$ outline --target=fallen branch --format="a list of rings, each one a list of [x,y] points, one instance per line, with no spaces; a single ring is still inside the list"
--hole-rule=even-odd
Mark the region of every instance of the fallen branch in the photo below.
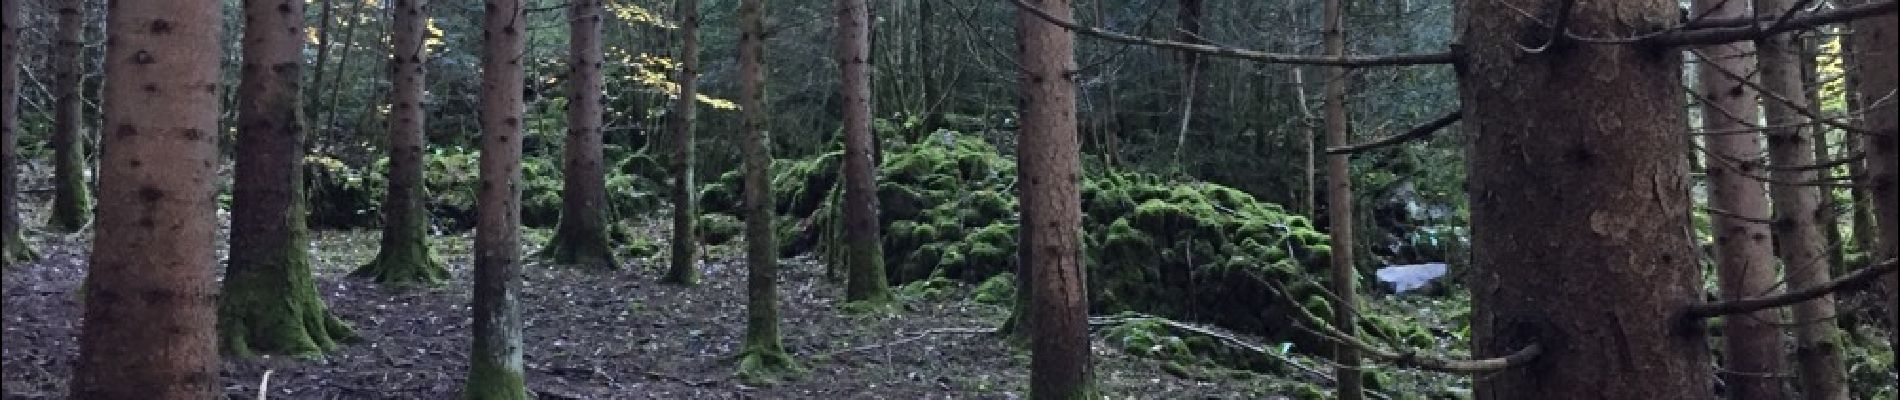
[[[999,330],[995,328],[935,328],[911,334],[899,334],[907,337],[889,342],[877,343],[849,348],[819,355],[815,358],[827,359],[844,354],[858,352],[899,345],[915,341],[931,335],[944,334],[986,334],[995,333]]]
[[[1403,133],[1384,137],[1368,142],[1339,147],[1328,148],[1325,154],[1351,154],[1428,137],[1437,131],[1458,121],[1462,118],[1462,111],[1454,111],[1446,115],[1420,126],[1415,127]]]
[[[1221,340],[1233,346],[1274,359],[1310,375],[1318,377],[1323,381],[1330,384],[1335,378],[1331,375],[1303,364],[1282,354],[1270,350],[1263,346],[1208,328],[1194,325],[1146,314],[1136,314],[1132,317],[1121,317],[1117,316],[1088,318],[1091,326],[1119,324],[1134,321],[1153,321],[1175,329],[1206,336]]]
[[[1454,64],[1457,58],[1453,53],[1429,53],[1364,56],[1322,56],[1264,52],[1216,45],[1191,43],[1158,39],[1116,32],[1082,25],[1054,15],[1023,0],[1010,0],[1018,7],[1046,21],[1070,31],[1080,34],[1119,43],[1142,45],[1221,57],[1268,63],[1354,67],[1421,65],[1438,64]]]
[[[270,383],[270,378],[274,371],[275,370],[268,369],[262,374],[257,394],[257,400],[266,400]]]
[[[1827,282],[1799,290],[1770,295],[1753,297],[1710,303],[1695,304],[1687,307],[1682,314],[1684,319],[1698,319],[1755,312],[1766,309],[1792,305],[1842,291],[1862,289],[1873,283],[1875,279],[1900,269],[1900,263],[1892,258],[1880,263],[1869,266]]]
[[[1292,309],[1296,310],[1304,319],[1316,322],[1315,327],[1323,333],[1322,338],[1331,340],[1337,344],[1355,348],[1372,358],[1401,367],[1407,367],[1430,371],[1471,374],[1498,371],[1524,365],[1541,355],[1542,347],[1538,344],[1531,344],[1506,356],[1482,359],[1453,359],[1427,354],[1411,349],[1387,349],[1369,344],[1353,335],[1345,334],[1301,306],[1294,302]],[[1279,283],[1248,274],[1250,278],[1265,284],[1280,298],[1292,302],[1291,298]]]

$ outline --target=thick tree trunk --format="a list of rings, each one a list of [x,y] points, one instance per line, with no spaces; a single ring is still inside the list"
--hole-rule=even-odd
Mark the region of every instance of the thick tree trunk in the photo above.
[[[886,302],[891,300],[883,259],[881,231],[879,224],[875,167],[872,152],[875,139],[871,130],[871,93],[869,57],[869,16],[865,0],[837,0],[837,60],[843,73],[841,90],[844,104],[844,139],[845,149],[843,166],[844,190],[844,232],[846,249],[847,279],[846,300],[851,301]]]
[[[1808,120],[1800,113],[1810,102],[1804,82],[1801,59],[1803,50],[1792,33],[1773,36],[1756,42],[1759,78],[1765,93],[1760,102],[1764,113],[1770,165],[1779,166],[1770,174],[1775,180],[1785,182],[1805,182],[1814,180],[1817,175],[1814,170],[1801,167],[1817,163],[1815,138],[1825,133],[1804,129]],[[1827,238],[1821,230],[1825,226],[1818,222],[1825,210],[1822,206],[1822,191],[1819,187],[1802,185],[1769,185],[1774,208],[1774,247],[1781,259],[1789,290],[1805,289],[1831,280],[1832,273]],[[1814,400],[1847,400],[1845,366],[1835,323],[1836,311],[1833,296],[1823,296],[1792,307],[1798,387],[1803,398]],[[1789,0],[1755,0],[1755,9],[1763,15],[1777,15],[1791,11],[1794,2]],[[1779,379],[1755,378],[1771,391],[1762,392],[1764,396],[1783,397]],[[1779,332],[1771,332],[1760,350],[1773,350],[1770,355],[1780,357]],[[1765,281],[1772,285],[1776,280],[1771,269],[1764,268]],[[1737,318],[1729,317],[1727,324],[1734,324]],[[1780,101],[1777,97],[1799,104]]]
[[[556,264],[581,266],[602,269],[618,268],[610,246],[607,225],[610,213],[606,204],[605,176],[602,131],[604,83],[601,71],[603,56],[600,34],[602,22],[603,4],[601,0],[576,0],[568,3],[570,66],[567,113],[568,130],[564,147],[564,166],[563,205],[561,218],[554,237],[542,253]]]
[[[1330,289],[1344,304],[1335,304],[1332,325],[1346,335],[1357,335],[1356,311],[1357,306],[1356,285],[1358,275],[1354,266],[1354,211],[1349,154],[1326,155],[1328,228],[1329,232],[1331,284]],[[1327,67],[1326,72],[1324,110],[1325,138],[1328,148],[1349,145],[1346,99],[1348,72],[1344,67]],[[1360,371],[1358,350],[1350,346],[1338,344],[1333,349],[1335,363],[1336,398],[1343,400],[1364,399],[1363,378]],[[1343,55],[1345,50],[1344,13],[1342,0],[1325,0],[1323,8],[1323,41],[1328,55]]]
[[[523,99],[524,72],[521,63],[524,52],[525,8],[520,0],[489,0],[486,4],[482,84],[482,150],[479,162],[481,184],[478,190],[478,213],[475,243],[472,346],[464,397],[470,399],[529,399],[524,383],[522,321],[517,303],[520,287],[520,244],[519,237]]]
[[[424,110],[422,104],[427,54],[424,42],[428,0],[395,0],[391,31],[392,55],[389,67],[392,87],[387,150],[389,161],[386,193],[382,203],[383,224],[379,252],[374,260],[352,272],[351,276],[370,278],[376,282],[394,284],[435,284],[447,279],[448,273],[445,267],[433,258],[427,240],[429,226],[423,172],[423,150],[426,145]]]
[[[53,201],[46,229],[59,232],[75,232],[84,227],[91,217],[92,200],[88,193],[85,175],[83,114],[82,83],[84,67],[84,36],[87,8],[84,0],[57,0],[55,4],[56,26],[51,62],[54,70],[54,81],[51,89],[54,97],[53,126],[50,144],[54,151]]]
[[[218,321],[224,351],[243,358],[258,353],[300,355],[317,355],[335,348],[337,340],[351,338],[351,329],[329,312],[317,292],[310,265],[302,181],[305,127],[300,108],[302,57],[304,37],[303,0],[245,0],[240,84],[237,91],[238,129],[229,259],[223,284]]]
[[[795,362],[784,350],[778,328],[779,319],[776,280],[778,251],[775,243],[774,216],[770,172],[772,161],[769,136],[765,126],[767,116],[762,98],[764,86],[762,0],[745,0],[740,3],[739,14],[741,34],[739,46],[743,140],[743,200],[746,242],[747,282],[747,326],[741,353],[740,373],[749,381],[771,381],[781,374],[798,370]]]
[[[1472,233],[1473,356],[1500,357],[1532,344],[1541,344],[1545,351],[1529,365],[1488,375],[1473,388],[1478,399],[1707,399],[1711,386],[1705,333],[1676,324],[1674,317],[1685,306],[1701,301],[1699,269],[1692,253],[1686,131],[1680,69],[1682,59],[1675,50],[1624,46],[1555,45],[1536,55],[1521,50],[1541,46],[1547,31],[1512,9],[1557,10],[1561,0],[1504,0],[1465,2],[1458,14],[1464,58],[1459,70],[1467,146]],[[1677,23],[1675,2],[1659,0],[1609,2],[1574,2],[1566,28],[1581,36],[1617,35],[1660,29]]]
[[[1707,195],[1710,208],[1721,210],[1711,221],[1720,298],[1731,300],[1762,295],[1775,290],[1779,283],[1775,270],[1774,242],[1769,226],[1755,222],[1769,219],[1768,191],[1757,177],[1765,174],[1757,160],[1763,148],[1756,134],[1707,135]],[[1737,400],[1782,399],[1780,381],[1773,376],[1780,371],[1782,354],[1777,324],[1783,319],[1778,308],[1723,317],[1723,369],[1719,375],[1726,384],[1728,398]],[[1748,83],[1734,79],[1755,64],[1754,47],[1749,41],[1698,47],[1697,91],[1705,130],[1730,131],[1755,126],[1760,113],[1756,92]],[[1750,15],[1748,2],[1720,0],[1695,0],[1692,13],[1718,18],[1740,18]]]
[[[157,2],[116,2],[108,18],[109,36],[105,59],[104,126],[100,180],[101,201],[84,290],[85,317],[79,336],[79,355],[75,360],[70,397],[81,399],[209,399],[221,393],[218,376],[214,237],[217,231],[215,191],[219,105],[218,93],[221,21],[221,1],[197,0]]]
[[[1876,260],[1900,256],[1900,148],[1900,103],[1890,98],[1900,84],[1900,61],[1895,53],[1900,46],[1900,16],[1890,13],[1858,21],[1853,24],[1856,56],[1860,64],[1860,85],[1864,103],[1871,107],[1865,115],[1865,127],[1875,135],[1863,135],[1867,177],[1865,183],[1869,189],[1877,235]],[[1889,317],[1900,312],[1900,274],[1890,274],[1881,281],[1887,293]],[[1900,329],[1892,329],[1890,333],[1894,348],[1900,348]],[[1873,104],[1883,98],[1887,101]]]
[[[1029,253],[1031,282],[1028,315],[1030,320],[1031,358],[1030,397],[1040,399],[1081,399],[1094,397],[1087,318],[1087,294],[1081,259],[1080,159],[1075,112],[1075,85],[1071,75],[1076,69],[1072,34],[1027,11],[1018,10],[1016,15],[1021,113],[1017,158],[1024,178],[1019,187],[1023,214],[1021,226],[1037,228],[1025,231],[1019,251]],[[1030,2],[1057,17],[1070,18],[1073,10],[1069,0],[1035,0]]]
[[[694,133],[698,70],[698,29],[699,23],[698,0],[677,0],[676,7],[679,22],[680,52],[674,59],[680,64],[674,78],[679,88],[668,123],[672,138],[674,154],[671,161],[671,168],[674,173],[671,196],[674,208],[669,270],[664,282],[695,286],[701,277],[696,265],[698,260],[698,242],[695,225],[698,216],[695,183],[696,150]]]
[[[18,207],[18,161],[17,141],[19,134],[19,109],[18,105],[20,82],[20,38],[25,28],[22,23],[20,1],[10,1],[0,7],[0,226],[0,241],[4,242],[0,259],[0,265],[10,266],[17,262],[31,261],[38,258],[22,235]]]

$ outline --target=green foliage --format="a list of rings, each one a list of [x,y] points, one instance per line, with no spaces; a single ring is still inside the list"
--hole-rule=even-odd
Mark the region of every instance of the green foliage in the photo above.
[[[708,246],[724,244],[739,236],[744,228],[744,224],[739,218],[729,214],[719,213],[706,213],[699,216],[697,230],[703,243]]]
[[[975,289],[972,298],[976,303],[1000,306],[1005,306],[1015,303],[1016,277],[1014,273],[1006,272],[991,277],[982,281]]]
[[[929,279],[914,281],[897,287],[895,291],[898,298],[908,301],[942,301],[953,297],[962,287],[963,283],[942,277],[934,277]]]
[[[378,226],[380,222],[380,203],[386,189],[387,159],[380,159],[366,167],[355,167],[340,159],[323,156],[308,156],[306,175],[312,227],[326,228],[357,228]],[[479,186],[479,150],[457,146],[437,146],[424,155],[424,185],[428,194],[428,209],[435,224],[444,229],[459,230],[473,228],[476,205],[476,190]],[[610,169],[605,182],[608,201],[613,215],[637,215],[656,209],[659,203],[658,194],[667,174],[650,155],[635,152],[622,158],[618,168]],[[560,155],[556,152],[535,156],[523,156],[523,170],[521,215],[523,224],[530,227],[551,227],[558,223],[561,206],[562,176],[558,166]]]

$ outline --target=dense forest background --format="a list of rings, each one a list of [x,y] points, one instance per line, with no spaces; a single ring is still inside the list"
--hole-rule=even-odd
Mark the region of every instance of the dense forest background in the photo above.
[[[617,0],[601,3],[600,137],[610,269],[559,269],[572,140],[573,17],[567,0],[523,0],[521,76],[519,216],[530,391],[543,398],[726,397],[925,396],[946,392],[998,397],[1027,391],[1030,356],[1020,332],[1029,296],[1027,168],[1019,143],[1030,120],[1020,5],[994,0],[868,1],[869,126],[878,253],[863,256],[854,243],[850,124],[854,117],[837,4],[827,1],[763,2],[761,96],[749,111],[742,53],[748,0]],[[1540,275],[1495,275],[1473,259],[1473,207],[1513,208],[1488,189],[1540,182],[1522,170],[1469,170],[1476,152],[1519,146],[1476,141],[1466,130],[1477,98],[1460,93],[1462,63],[1329,67],[1327,62],[1272,62],[1080,36],[1073,43],[1073,120],[1079,144],[1077,259],[1086,271],[1086,324],[1102,392],[1152,397],[1358,397],[1362,385],[1374,398],[1467,398],[1485,378],[1588,343],[1481,341],[1487,329],[1534,331],[1473,310],[1498,280],[1540,280]],[[1894,319],[1869,280],[1891,279],[1892,255],[1879,252],[1877,206],[1867,165],[1882,156],[1861,139],[1894,132],[1862,127],[1894,101],[1863,90],[1858,62],[1892,56],[1893,49],[1854,48],[1854,26],[1800,21],[1790,35],[1804,122],[1779,121],[1770,83],[1723,86],[1728,63],[1749,56],[1742,73],[1757,81],[1752,47],[1733,57],[1705,38],[1657,45],[1688,60],[1660,81],[1678,96],[1626,119],[1631,126],[1673,127],[1655,115],[1684,116],[1688,146],[1653,151],[1687,158],[1687,250],[1694,292],[1713,305],[1686,312],[1716,339],[1695,352],[1716,358],[1714,393],[1736,397],[1895,398]],[[238,358],[219,378],[228,393],[266,391],[274,370],[286,396],[429,398],[454,395],[454,376],[413,372],[463,368],[464,313],[484,299],[478,225],[483,225],[485,74],[493,10],[472,2],[431,2],[423,20],[421,181],[428,238],[420,259],[447,269],[421,272],[422,288],[344,278],[385,262],[375,235],[389,217],[398,86],[397,17],[408,2],[315,0],[298,9],[305,23],[297,116],[303,123],[299,212],[307,212],[309,265],[318,325],[335,326],[335,344],[321,333],[296,360]],[[8,396],[55,397],[66,388],[94,225],[89,221],[103,161],[109,7],[104,0],[7,0],[19,10],[17,124],[12,188],[31,259],[7,243]],[[1076,0],[1075,23],[1147,39],[1278,54],[1436,54],[1464,57],[1457,4],[1414,0]],[[1827,317],[1800,322],[1725,308],[1719,301],[1806,291],[1805,268],[1773,266],[1789,243],[1764,244],[1761,280],[1732,284],[1723,267],[1736,223],[1780,235],[1791,222],[1739,215],[1721,195],[1739,176],[1758,190],[1753,206],[1767,213],[1768,187],[1811,187],[1822,277],[1850,282],[1826,287]],[[233,229],[242,123],[246,2],[223,0],[216,177],[220,262],[239,258]],[[792,378],[755,380],[753,352],[759,286],[745,185],[770,182],[765,200],[776,268],[771,319],[783,321]],[[1813,153],[1791,167],[1757,147],[1738,157],[1720,139],[1798,125]],[[1826,325],[1831,385],[1808,386],[1806,325]],[[1521,284],[1613,304],[1602,282],[1552,274],[1551,281]],[[1327,126],[1334,122],[1354,145],[1342,160],[1350,191],[1329,187]],[[1797,1],[1804,15],[1884,7],[1857,15],[1892,19],[1892,2]],[[1710,24],[1749,27],[1765,41],[1790,19],[1728,12]],[[858,256],[879,261],[877,278],[894,296],[859,295]],[[1570,241],[1532,214],[1512,221],[1523,240]],[[747,147],[762,136],[772,162],[760,181],[746,178]],[[1600,137],[1577,136],[1584,146],[1540,163],[1592,163]],[[1684,22],[1722,11],[1725,2],[1683,3]],[[1634,107],[1579,93],[1577,109]],[[704,265],[677,256],[686,241],[706,245]],[[1768,333],[1764,343],[1725,333],[1738,324]],[[62,112],[77,112],[75,137],[60,139]],[[1329,6],[1342,10],[1340,37],[1327,36]],[[1778,359],[1756,373],[1735,360]],[[81,16],[77,43],[65,39],[71,16]],[[1531,59],[1574,48],[1520,49]],[[1812,172],[1802,181],[1777,180],[1788,170]],[[68,53],[80,60],[76,72],[61,66]],[[1592,373],[1641,375],[1642,367]],[[688,208],[672,190],[690,187]],[[698,110],[682,113],[682,90]],[[1735,101],[1757,110],[1733,116]]]

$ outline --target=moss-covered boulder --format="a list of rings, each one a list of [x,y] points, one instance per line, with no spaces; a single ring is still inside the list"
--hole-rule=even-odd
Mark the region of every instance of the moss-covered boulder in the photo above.
[[[706,213],[699,216],[696,228],[703,243],[710,245],[719,245],[729,242],[742,234],[744,226],[742,221],[733,215],[721,213]]]
[[[1209,183],[1176,181],[1149,174],[1095,171],[1083,180],[1081,198],[1085,216],[1083,236],[1092,312],[1102,314],[1132,311],[1215,324],[1316,350],[1319,341],[1301,337],[1291,324],[1299,315],[1290,307],[1330,308],[1318,289],[1327,275],[1321,272],[1330,251],[1326,238],[1307,218],[1233,188]],[[886,144],[878,191],[888,276],[897,284],[939,278],[978,283],[1015,270],[1018,227],[1015,162],[976,136],[940,131],[916,143]],[[837,205],[838,152],[800,160],[781,160],[773,178],[777,210],[781,213],[779,244],[785,254],[815,251],[823,255],[841,243]],[[721,176],[702,193],[708,212],[731,206],[716,192],[738,187],[736,180]],[[1267,281],[1286,286],[1295,300],[1279,299]]]

